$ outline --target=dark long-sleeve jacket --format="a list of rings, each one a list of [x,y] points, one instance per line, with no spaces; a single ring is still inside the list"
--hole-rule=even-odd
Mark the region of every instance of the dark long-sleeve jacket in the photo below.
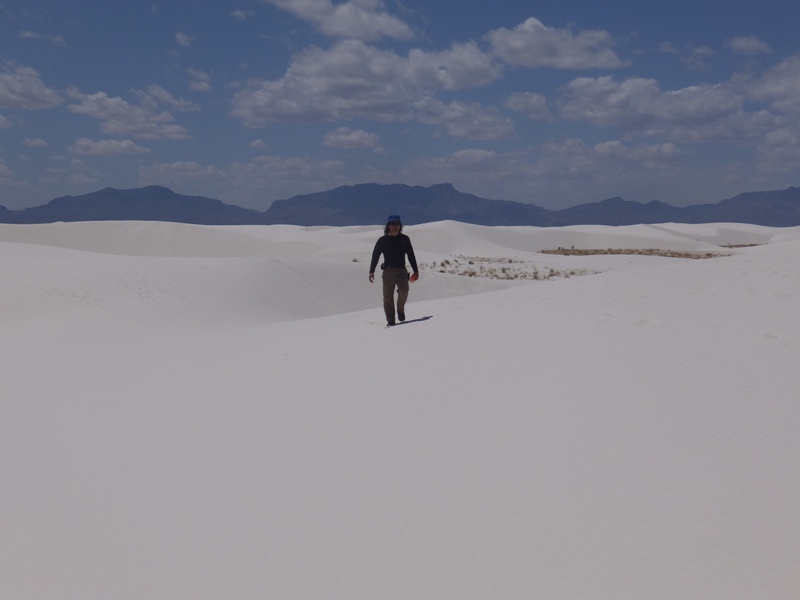
[[[409,237],[401,233],[396,236],[392,236],[387,234],[378,239],[373,250],[370,266],[370,273],[374,272],[381,254],[384,256],[384,263],[386,268],[405,268],[405,257],[407,256],[414,273],[418,273],[418,267],[412,245]]]

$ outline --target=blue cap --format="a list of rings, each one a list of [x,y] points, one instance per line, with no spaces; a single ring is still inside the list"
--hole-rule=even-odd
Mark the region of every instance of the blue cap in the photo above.
[[[390,215],[387,220],[387,223],[394,221],[400,221],[401,223],[401,219],[399,215],[393,214],[395,215]]]

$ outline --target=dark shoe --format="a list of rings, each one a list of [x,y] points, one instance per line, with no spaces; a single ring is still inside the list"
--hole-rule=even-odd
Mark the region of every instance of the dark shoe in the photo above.
[[[404,316],[406,315],[402,312],[398,312],[398,318],[400,322],[404,322],[406,317]]]
[[[388,321],[387,324],[387,326],[394,326],[396,325],[395,321]]]

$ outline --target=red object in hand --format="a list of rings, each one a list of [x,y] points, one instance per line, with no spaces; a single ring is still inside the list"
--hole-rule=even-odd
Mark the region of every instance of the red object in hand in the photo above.
[[[417,273],[413,273],[410,277],[410,281],[413,282],[417,281],[419,278],[419,274]]]

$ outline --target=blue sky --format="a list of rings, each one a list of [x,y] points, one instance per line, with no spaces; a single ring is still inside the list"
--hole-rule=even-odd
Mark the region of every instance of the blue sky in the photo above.
[[[184,194],[199,194],[263,211],[274,200],[350,184],[371,182],[425,185],[450,182],[459,190],[488,198],[531,202],[549,209],[618,196],[641,202],[660,200],[677,206],[717,201],[744,191],[778,189],[800,184],[800,5],[796,0],[678,0],[656,4],[630,0],[563,0],[546,3],[511,0],[181,0],[154,3],[119,0],[0,0],[0,204],[15,209],[44,203],[57,196],[157,184]]]

